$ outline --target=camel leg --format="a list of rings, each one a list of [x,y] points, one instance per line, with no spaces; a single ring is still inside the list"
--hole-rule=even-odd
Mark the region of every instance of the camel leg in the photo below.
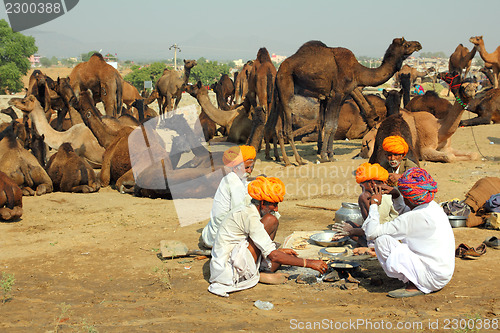
[[[451,163],[451,162],[455,161],[455,156],[452,154],[446,152],[440,151],[438,151],[432,148],[421,148],[421,156],[422,160],[437,162]]]
[[[455,157],[455,161],[464,161],[475,160],[479,159],[479,154],[475,152],[464,152],[456,150],[450,146],[447,146],[446,148],[442,150],[443,152],[454,155]]]
[[[105,107],[105,111],[108,116],[117,117],[118,107],[116,99],[116,89],[117,89],[116,85],[112,84],[103,84],[101,88],[101,98],[103,103]]]
[[[176,94],[175,99],[175,103],[173,109],[174,110],[176,110],[178,108],[178,104],[179,104],[182,97],[182,91],[180,91],[180,92]]]
[[[101,184],[104,187],[109,185],[110,184],[111,172],[111,159],[113,155],[118,140],[113,143],[112,145],[107,148],[103,156],[103,160],[101,168],[100,176]]]
[[[477,116],[477,117],[460,121],[459,127],[460,126],[473,126],[477,125],[490,124],[491,120],[487,117],[481,117]]]
[[[324,127],[322,133],[324,133],[320,156],[320,162],[324,162],[333,161],[333,145],[334,135],[337,129],[338,123],[338,119],[342,102],[344,98],[342,94],[335,93],[335,95],[328,103],[325,109],[325,120]]]

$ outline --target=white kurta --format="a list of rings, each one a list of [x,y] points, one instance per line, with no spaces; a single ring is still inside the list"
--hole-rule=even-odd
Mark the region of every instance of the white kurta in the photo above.
[[[454,255],[455,244],[454,235],[447,216],[439,205],[434,201],[418,206],[412,210],[404,204],[404,198],[400,195],[394,202],[394,207],[400,215],[393,220],[383,224],[379,224],[379,216],[377,205],[370,205],[369,214],[362,227],[368,239],[374,239],[378,259],[388,276],[398,278],[404,282],[411,281],[422,291],[426,293],[442,289],[451,279],[454,271],[455,261]]]
[[[212,247],[219,227],[221,223],[231,211],[242,208],[246,203],[246,196],[248,196],[247,188],[244,184],[245,179],[240,179],[234,172],[230,172],[224,177],[223,177],[215,194],[214,197],[212,208],[210,215],[210,220],[203,230],[202,233],[202,237],[203,241],[207,247]]]
[[[257,284],[260,276],[259,272],[260,258],[265,258],[277,248],[266,231],[261,221],[261,217],[255,205],[250,204],[241,209],[230,213],[220,226],[212,250],[212,258],[210,262],[210,285],[208,289],[211,292],[218,295],[228,297],[227,293],[250,288]],[[251,253],[248,249],[248,239],[250,238],[261,252],[261,256],[255,264],[255,262]]]

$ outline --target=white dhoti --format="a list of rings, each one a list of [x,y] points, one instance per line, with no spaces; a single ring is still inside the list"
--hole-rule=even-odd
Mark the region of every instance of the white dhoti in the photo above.
[[[407,245],[398,241],[392,237],[387,235],[383,235],[375,238],[375,250],[380,263],[387,276],[398,279],[406,283],[410,281],[421,291],[425,293],[429,293],[433,291],[423,284],[427,280],[426,273],[428,269],[422,262],[419,256],[410,250]]]

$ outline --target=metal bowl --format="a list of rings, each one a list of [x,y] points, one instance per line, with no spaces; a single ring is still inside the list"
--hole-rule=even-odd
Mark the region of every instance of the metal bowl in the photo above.
[[[452,227],[452,228],[465,227],[466,227],[466,223],[467,217],[461,216],[448,216],[449,221]]]
[[[322,231],[324,232],[317,233],[311,236],[310,239],[317,244],[321,246],[329,247],[332,246],[341,246],[345,245],[349,238],[350,237],[346,236],[336,241],[332,241],[332,238],[338,233],[334,231]]]

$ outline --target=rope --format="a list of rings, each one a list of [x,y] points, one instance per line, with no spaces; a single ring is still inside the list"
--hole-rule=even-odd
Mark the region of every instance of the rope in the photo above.
[[[477,149],[480,155],[486,160],[490,160],[489,158],[483,155],[479,148],[475,135],[473,130],[473,126],[470,126],[473,139]],[[471,119],[471,115],[469,111],[469,120]]]

